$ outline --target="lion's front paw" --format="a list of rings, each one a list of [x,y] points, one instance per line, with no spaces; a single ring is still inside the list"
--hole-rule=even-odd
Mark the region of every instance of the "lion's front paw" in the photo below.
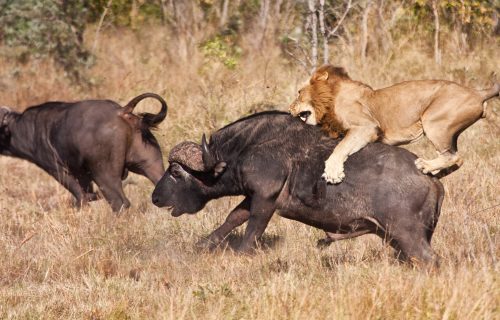
[[[323,179],[327,182],[333,184],[337,184],[341,182],[345,177],[345,175],[343,165],[338,166],[329,164],[327,161],[325,164],[325,170],[322,176]]]

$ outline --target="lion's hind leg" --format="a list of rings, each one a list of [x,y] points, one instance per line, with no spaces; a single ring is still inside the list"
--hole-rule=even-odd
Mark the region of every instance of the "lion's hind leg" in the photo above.
[[[458,137],[462,130],[458,132],[451,132],[445,129],[447,127],[433,124],[434,125],[426,130],[426,125],[424,121],[424,130],[427,137],[433,144],[436,149],[438,155],[435,159],[427,160],[419,157],[415,162],[415,166],[425,174],[430,173],[434,175],[438,174],[442,170],[451,167],[455,165],[460,166],[463,164],[462,158],[458,155],[457,144]]]
[[[415,162],[416,166],[420,170],[425,174],[430,173],[434,175],[438,174],[442,169],[448,168],[454,165],[461,166],[463,162],[462,158],[456,153],[452,153],[448,151],[439,154],[437,158],[430,160],[426,160],[422,158],[418,158]]]
[[[420,158],[415,161],[416,166],[424,173],[431,173],[434,175],[438,173],[442,170],[456,165],[460,166],[464,163],[458,153],[457,144],[458,137],[462,131],[466,129],[480,118],[482,114],[482,104],[472,98],[466,100],[464,104],[457,108],[451,105],[450,102],[441,103],[437,101],[431,105],[422,117],[422,124],[424,133],[434,146],[438,154],[437,158],[431,160],[427,160]]]

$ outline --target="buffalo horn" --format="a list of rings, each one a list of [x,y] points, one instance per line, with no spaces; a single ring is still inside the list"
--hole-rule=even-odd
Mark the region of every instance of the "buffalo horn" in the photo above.
[[[205,171],[209,171],[213,169],[214,168],[216,164],[216,160],[209,150],[208,147],[205,134],[203,134],[202,137],[202,157],[205,169]]]

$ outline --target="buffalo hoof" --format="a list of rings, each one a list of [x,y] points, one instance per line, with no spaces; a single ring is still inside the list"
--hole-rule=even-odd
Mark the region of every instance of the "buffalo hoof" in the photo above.
[[[74,199],[73,206],[79,209],[88,205],[89,202],[95,201],[100,199],[99,195],[96,193],[90,192],[92,193],[85,193],[83,197],[79,199]]]
[[[130,208],[131,204],[130,203],[127,199],[125,199],[119,202],[118,201],[111,204],[112,211],[118,216],[122,213],[126,211]]]
[[[218,247],[218,243],[217,243],[213,241],[208,238],[202,238],[202,239],[198,241],[195,245],[195,248],[199,251],[201,252],[212,251]]]
[[[247,246],[245,245],[240,245],[236,251],[237,254],[251,256],[255,255],[257,251],[256,248]]]
[[[93,192],[91,193],[87,193],[85,196],[88,202],[96,201],[100,199],[99,195],[97,193]]]
[[[327,237],[322,239],[321,239],[317,241],[316,247],[320,249],[324,249],[328,247],[334,241],[331,238]]]

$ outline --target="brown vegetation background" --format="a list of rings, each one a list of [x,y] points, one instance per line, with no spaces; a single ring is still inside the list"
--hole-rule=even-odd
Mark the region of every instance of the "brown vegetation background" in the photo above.
[[[372,235],[339,242],[324,250],[316,249],[315,244],[323,235],[320,230],[274,216],[262,239],[262,250],[252,257],[234,254],[228,247],[209,254],[195,251],[194,243],[218,226],[237,202],[237,197],[214,200],[197,215],[174,218],[151,204],[150,197],[153,187],[146,179],[133,175],[126,182],[125,192],[133,204],[128,211],[116,217],[102,199],[79,211],[72,207],[70,194],[53,179],[32,164],[0,155],[0,318],[171,319],[499,319],[500,303],[500,101],[490,101],[491,117],[480,120],[461,135],[458,145],[465,161],[462,168],[442,180],[446,190],[445,200],[433,242],[434,249],[441,258],[441,268],[429,273],[396,263],[392,250]],[[143,24],[138,28],[112,25],[98,29],[98,23],[89,25],[84,36],[86,47],[93,48],[96,64],[86,71],[91,85],[76,85],[48,58],[22,62],[5,55],[0,56],[0,104],[19,110],[49,100],[111,99],[124,104],[138,94],[149,91],[161,94],[169,104],[168,116],[155,133],[167,158],[170,147],[183,140],[200,141],[202,133],[209,133],[247,114],[272,108],[286,110],[301,85],[307,80],[309,71],[285,54],[276,32],[284,25],[303,19],[300,15],[282,16],[279,20],[270,18],[265,29],[259,29],[258,21],[238,36],[237,44],[241,51],[234,66],[228,67],[222,59],[205,54],[200,44],[216,31],[216,27],[188,28],[189,32],[179,35],[179,30],[159,23]],[[464,50],[454,30],[444,30],[440,40],[441,64],[435,64],[432,33],[401,31],[384,50],[377,42],[379,37],[370,33],[364,57],[362,33],[358,28],[363,11],[361,6],[356,15],[345,20],[353,34],[330,44],[330,62],[344,66],[353,78],[379,88],[400,81],[414,79],[446,79],[477,88],[490,86],[492,72],[499,72],[499,38],[493,32],[482,36]],[[434,157],[426,139],[407,148],[420,155]],[[157,111],[159,107],[151,102],[143,102],[137,110]],[[375,30],[377,13],[376,9],[368,15],[369,30]],[[229,247],[238,242],[243,228],[227,239]]]

